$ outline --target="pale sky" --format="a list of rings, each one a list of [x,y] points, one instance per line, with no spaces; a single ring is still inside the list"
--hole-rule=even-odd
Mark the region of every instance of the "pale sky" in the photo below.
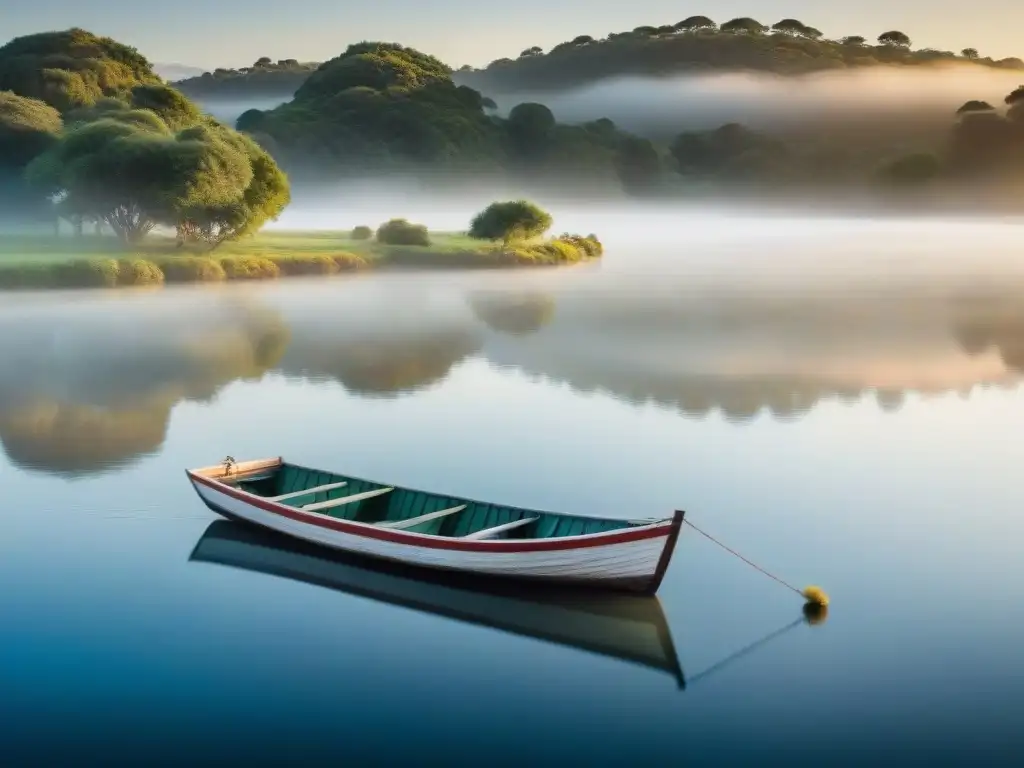
[[[277,59],[323,60],[337,55],[350,43],[366,39],[398,42],[437,56],[450,65],[480,65],[537,44],[545,49],[582,33],[598,37],[644,25],[670,24],[699,12],[721,22],[737,16],[751,16],[767,24],[792,16],[822,30],[828,38],[856,34],[871,38],[888,29],[901,29],[913,39],[914,46],[956,50],[971,46],[995,58],[1024,55],[1024,45],[1019,32],[1024,26],[1024,3],[1019,0],[977,0],[969,4],[949,4],[939,11],[934,0],[864,0],[850,3],[824,3],[816,0],[719,0],[691,5],[670,0],[635,0],[629,3],[593,0],[520,0],[512,6],[484,0],[285,0],[56,0],[2,0],[3,39],[28,33],[79,26],[133,45],[152,61],[206,67],[247,65],[264,55]]]

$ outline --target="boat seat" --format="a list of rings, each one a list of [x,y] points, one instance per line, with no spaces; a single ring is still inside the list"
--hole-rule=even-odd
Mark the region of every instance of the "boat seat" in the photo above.
[[[417,525],[460,512],[466,508],[466,504],[457,506],[428,513],[416,517],[393,521],[385,521],[376,523],[377,527],[389,528],[395,530],[403,530]]]
[[[300,490],[294,491],[276,496],[268,497],[269,501],[278,502],[320,492],[330,491],[347,485],[347,481],[339,482],[322,485]]]
[[[490,538],[497,534],[536,522],[540,517],[533,517],[529,518],[525,518],[489,528],[483,529],[467,535],[460,537],[465,540],[481,540]]]
[[[393,487],[372,490],[326,501],[303,505],[302,509],[309,511],[315,511],[327,509],[374,497],[394,491]]]

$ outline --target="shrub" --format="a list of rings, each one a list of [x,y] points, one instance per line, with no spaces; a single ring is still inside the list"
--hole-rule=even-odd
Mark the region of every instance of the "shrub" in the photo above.
[[[591,234],[585,237],[566,233],[561,235],[558,239],[563,242],[569,243],[582,251],[585,258],[595,258],[603,255],[603,246],[595,235]]]
[[[281,274],[281,270],[277,264],[268,258],[260,256],[243,256],[239,257],[227,257],[220,259],[220,264],[229,280],[254,280],[278,278]]]
[[[339,272],[339,266],[332,257],[322,254],[300,254],[296,255],[284,255],[274,256],[269,259],[278,267],[280,274],[288,276],[333,274]]]
[[[349,252],[340,252],[335,254],[331,257],[342,272],[355,271],[365,269],[369,267],[367,260],[360,255]]]
[[[469,234],[472,238],[492,240],[501,240],[507,244],[513,240],[530,238],[540,236],[550,228],[552,221],[550,214],[529,201],[523,200],[492,203],[475,217],[471,223]]]
[[[223,267],[215,260],[207,257],[187,256],[175,256],[160,260],[157,264],[162,271],[168,283],[208,282],[224,281],[227,276]]]
[[[56,265],[54,274],[56,287],[76,288],[95,287],[114,287],[118,284],[119,264],[115,259],[107,258],[96,258],[98,259],[78,260]]]
[[[118,262],[118,284],[128,286],[159,285],[164,283],[164,274],[157,264],[143,259],[124,259]]]
[[[404,219],[391,219],[380,226],[376,233],[377,241],[384,244],[397,245],[430,246],[429,234],[426,226],[411,223]]]
[[[373,236],[373,230],[368,226],[356,226],[351,233],[351,238],[354,240],[370,240]]]

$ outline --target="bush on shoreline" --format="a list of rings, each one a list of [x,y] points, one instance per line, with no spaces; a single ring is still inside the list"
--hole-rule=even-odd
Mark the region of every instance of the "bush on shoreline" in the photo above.
[[[426,226],[412,223],[402,218],[395,218],[381,225],[376,232],[376,238],[379,243],[390,245],[429,246],[430,242],[429,234]]]

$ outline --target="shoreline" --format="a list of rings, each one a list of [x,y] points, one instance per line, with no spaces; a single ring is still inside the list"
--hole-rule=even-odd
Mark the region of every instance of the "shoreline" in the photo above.
[[[72,236],[34,234],[0,237],[0,292],[100,288],[143,287],[182,284],[265,281],[293,277],[335,277],[347,274],[388,271],[516,270],[569,266],[599,259],[603,250],[598,241],[567,236],[502,245],[487,241],[473,241],[460,233],[431,233],[431,245],[394,245],[352,238],[347,232],[274,230],[243,241],[227,243],[212,251],[192,251],[176,247],[172,238],[153,239],[134,249],[109,236],[95,234]]]

